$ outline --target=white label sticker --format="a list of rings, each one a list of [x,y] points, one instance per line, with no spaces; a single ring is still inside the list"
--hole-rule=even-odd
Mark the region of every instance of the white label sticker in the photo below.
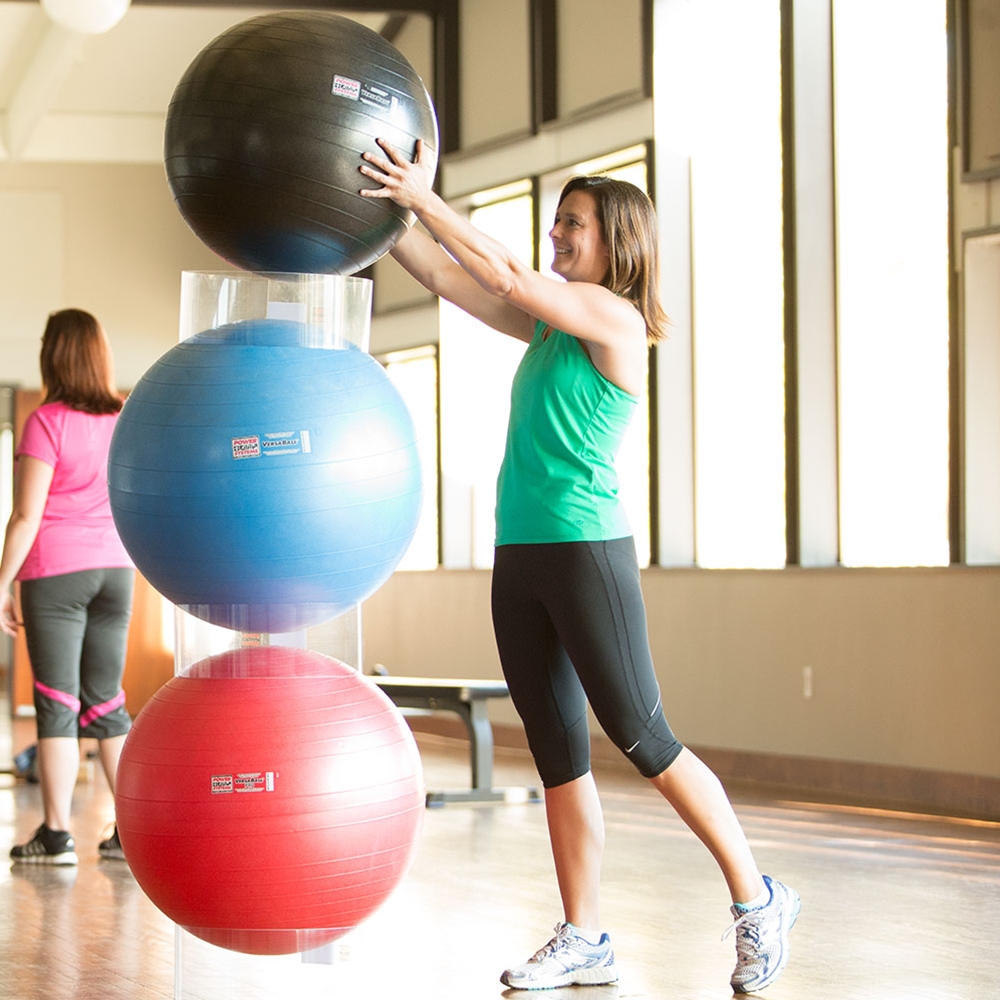
[[[264,431],[258,434],[249,434],[231,439],[231,453],[234,460],[302,454],[311,453],[311,436],[309,430],[280,429]]]
[[[211,790],[212,794],[226,794],[234,792],[233,775],[211,775]]]
[[[234,459],[255,458],[261,456],[260,439],[257,435],[245,436],[232,439],[232,455]]]
[[[274,791],[274,772],[246,772],[235,775],[235,793],[248,793],[270,791]]]
[[[332,91],[333,95],[347,98],[353,100],[358,100],[361,92],[361,82],[356,80],[339,75],[335,75],[333,82]]]

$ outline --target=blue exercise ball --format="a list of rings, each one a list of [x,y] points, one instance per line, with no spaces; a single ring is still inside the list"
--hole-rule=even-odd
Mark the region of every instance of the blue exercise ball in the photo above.
[[[336,617],[373,593],[391,574],[413,538],[421,507],[421,480],[415,430],[409,411],[380,364],[363,350],[309,348],[303,323],[279,320],[248,320],[199,333],[169,350],[144,374],[124,404],[112,439],[108,468],[109,497],[117,531],[139,570],[162,595],[200,619],[244,632],[289,632]]]
[[[435,110],[421,80],[404,56],[382,36],[352,19],[327,11],[279,11],[252,17],[228,29],[202,50],[179,81],[168,107],[164,149],[167,178],[179,211],[197,236],[224,259],[241,268],[258,272],[351,274],[367,266],[387,252],[414,221],[414,215],[387,199],[366,199],[357,194],[360,188],[378,186],[359,173],[363,151],[381,152],[375,140],[383,137],[412,159],[418,138],[424,140],[425,156],[436,163],[438,137]]]

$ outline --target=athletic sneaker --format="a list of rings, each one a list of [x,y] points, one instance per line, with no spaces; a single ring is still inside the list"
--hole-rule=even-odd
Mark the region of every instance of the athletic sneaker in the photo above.
[[[125,860],[118,833],[116,823],[110,836],[100,841],[98,847],[99,855],[104,858],[119,860]]]
[[[600,942],[594,945],[576,935],[574,925],[567,923],[556,924],[556,936],[524,964],[507,970],[501,976],[501,983],[515,989],[536,990],[575,985],[595,985],[613,983],[618,978],[614,963],[614,955],[608,934],[602,934]]]
[[[789,952],[788,933],[797,920],[801,906],[799,894],[779,881],[766,875],[762,877],[770,893],[770,901],[763,906],[744,912],[734,905],[731,909],[736,921],[724,932],[723,939],[736,930],[737,963],[730,983],[734,993],[749,993],[764,989],[778,978],[787,963]]]
[[[78,864],[78,859],[73,838],[67,831],[54,831],[42,824],[27,843],[13,847],[10,852],[10,857],[13,862],[65,866]]]

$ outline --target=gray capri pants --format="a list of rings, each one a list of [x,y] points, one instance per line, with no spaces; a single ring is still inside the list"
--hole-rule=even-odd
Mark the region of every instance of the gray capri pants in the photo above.
[[[646,618],[633,539],[629,537],[609,541],[503,545],[496,548],[492,588],[492,611],[498,651],[513,702],[523,722],[529,744],[544,787],[556,787],[586,774],[590,767],[590,742],[587,712],[588,699],[603,730],[645,778],[657,776],[671,764],[683,748],[666,723],[648,642]]]
[[[131,726],[122,685],[135,576],[133,569],[113,568],[88,570],[22,581],[20,602],[34,681],[34,698],[38,737],[81,737],[103,739],[126,734]]]

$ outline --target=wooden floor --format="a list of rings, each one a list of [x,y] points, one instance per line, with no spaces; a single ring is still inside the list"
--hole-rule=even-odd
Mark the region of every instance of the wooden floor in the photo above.
[[[416,863],[394,895],[368,922],[309,963],[299,957],[255,958],[213,948],[181,933],[149,902],[124,863],[97,859],[96,844],[112,813],[112,799],[101,777],[77,785],[74,828],[81,864],[71,870],[0,864],[0,998],[6,1000],[244,1000],[333,998],[340,1000],[459,1000],[538,995],[557,1000],[610,997],[667,1000],[720,1000],[731,996],[728,981],[734,961],[733,942],[719,940],[730,920],[724,883],[704,849],[640,779],[617,767],[598,773],[608,828],[604,918],[614,944],[621,978],[617,986],[561,989],[533,995],[504,990],[497,978],[505,966],[523,961],[548,939],[559,915],[542,809],[539,805],[459,806],[428,810]],[[763,994],[771,1000],[985,1000],[1000,995],[1000,828],[997,824],[765,798],[729,788],[762,867],[798,889],[804,901],[786,974]],[[0,852],[28,837],[40,821],[39,787],[0,773]],[[428,786],[460,786],[469,779],[465,746],[439,737],[420,737]],[[497,784],[518,785],[536,781],[530,762],[512,750],[498,753]],[[0,770],[31,737],[32,724],[19,722],[12,738],[0,719]]]

